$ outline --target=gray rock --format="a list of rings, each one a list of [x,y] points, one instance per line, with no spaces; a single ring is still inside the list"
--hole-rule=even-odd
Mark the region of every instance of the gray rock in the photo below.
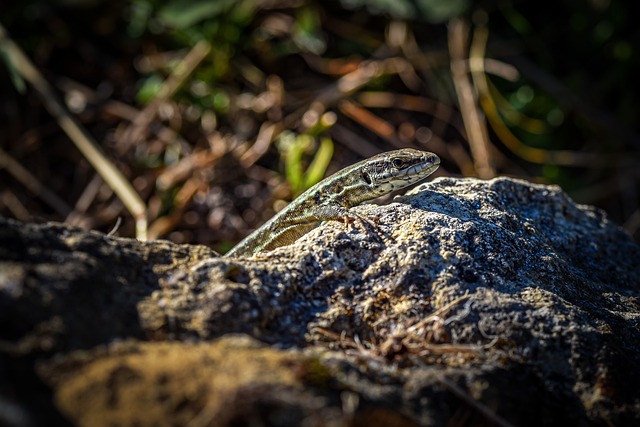
[[[206,248],[160,242],[140,243],[54,225],[23,225],[9,220],[0,220],[0,320],[2,324],[2,359],[33,374],[32,382],[42,381],[53,389],[53,397],[43,394],[42,403],[51,401],[74,422],[82,423],[82,411],[66,412],[59,396],[86,396],[66,391],[73,377],[112,356],[121,365],[133,354],[156,354],[155,341],[179,341],[170,352],[189,351],[185,341],[210,342],[214,347],[201,350],[216,355],[231,334],[246,334],[295,359],[299,370],[322,373],[300,382],[306,393],[292,393],[293,382],[262,384],[254,390],[255,411],[265,406],[299,408],[300,419],[289,417],[279,425],[295,425],[303,419],[344,424],[371,421],[373,412],[401,424],[442,425],[452,422],[483,425],[630,425],[640,422],[640,247],[598,209],[574,204],[560,189],[505,178],[488,181],[444,178],[422,185],[387,206],[367,205],[353,208],[376,221],[377,228],[329,221],[289,246],[248,258],[220,259]],[[124,385],[96,379],[91,392],[124,393]],[[140,373],[146,363],[136,362],[139,375],[128,374],[128,381],[149,381],[153,375]],[[167,375],[177,394],[185,379]],[[198,399],[214,399],[204,386]],[[115,343],[122,340],[132,343],[125,352]],[[194,417],[202,418],[202,408],[192,408]],[[162,420],[170,422],[172,414],[163,413]],[[9,382],[17,379],[2,373]]]

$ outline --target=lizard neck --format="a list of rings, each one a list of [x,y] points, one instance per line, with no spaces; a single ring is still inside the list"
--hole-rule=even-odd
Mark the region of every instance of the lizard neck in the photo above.
[[[338,205],[347,208],[356,206],[365,201],[378,197],[373,188],[365,182],[360,172],[361,164],[356,164],[336,173],[328,180],[322,181],[306,191],[302,194],[309,197],[300,197],[301,200],[308,200],[317,205],[324,204]]]

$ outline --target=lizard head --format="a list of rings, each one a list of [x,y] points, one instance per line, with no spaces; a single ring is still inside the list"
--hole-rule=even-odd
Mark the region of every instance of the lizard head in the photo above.
[[[419,182],[434,172],[439,167],[440,161],[439,157],[433,153],[408,148],[382,153],[365,161],[361,170],[361,178],[376,194],[383,195]]]

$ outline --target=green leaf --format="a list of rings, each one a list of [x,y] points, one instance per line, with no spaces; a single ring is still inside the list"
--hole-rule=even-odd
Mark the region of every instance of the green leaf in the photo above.
[[[292,193],[296,196],[323,179],[324,175],[333,155],[334,146],[332,140],[326,137],[321,139],[319,148],[315,152],[311,161],[308,167],[304,170],[305,157],[309,157],[316,145],[314,144],[315,138],[307,134],[295,135],[289,131],[280,135],[278,145],[279,150],[283,153],[285,164],[285,173],[287,181],[292,189]]]
[[[347,8],[353,9],[366,6],[372,14],[387,14],[396,19],[417,20],[421,20],[436,23],[444,22],[465,12],[469,6],[469,0],[341,0],[342,4]]]
[[[312,186],[324,178],[328,166],[333,156],[334,146],[332,140],[327,137],[321,139],[321,143],[319,149],[318,149],[314,158],[307,169],[304,179],[304,187],[303,191]]]
[[[199,22],[219,15],[226,12],[233,7],[236,2],[235,0],[172,0],[158,11],[158,19],[164,24],[173,28],[183,30],[194,25]]]
[[[312,8],[307,7],[301,9],[297,14],[296,22],[294,27],[293,36],[294,43],[304,51],[320,55],[326,50],[326,44],[321,31],[321,25],[318,11]]]
[[[16,89],[20,94],[24,94],[26,90],[26,84],[24,80],[14,66],[8,53],[0,44],[0,60],[5,63],[7,69],[12,83]]]
[[[297,135],[287,142],[285,149],[285,172],[287,180],[292,189],[293,193],[296,195],[303,191],[304,187],[304,182],[302,160],[304,154],[307,149],[309,149],[313,141],[308,135]]]
[[[137,94],[137,98],[138,102],[142,104],[146,104],[155,98],[162,86],[163,83],[163,79],[160,75],[154,74],[146,78],[143,82]]]
[[[153,11],[152,5],[147,0],[134,0],[131,4],[129,17],[128,32],[129,36],[133,38],[138,38],[143,35],[147,27]]]

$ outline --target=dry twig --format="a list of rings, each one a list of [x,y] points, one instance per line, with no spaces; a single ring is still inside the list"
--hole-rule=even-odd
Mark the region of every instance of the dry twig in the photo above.
[[[18,45],[10,39],[2,25],[0,25],[0,44],[5,50],[12,65],[21,76],[33,86],[41,97],[46,108],[54,117],[59,125],[122,201],[133,216],[136,222],[136,235],[139,240],[147,240],[147,228],[146,207],[131,185],[120,171],[109,161],[100,147],[87,132],[68,112],[56,95],[53,89],[22,51]]]
[[[449,23],[449,46],[451,58],[451,74],[458,98],[460,109],[468,136],[469,142],[477,173],[480,178],[486,179],[494,177],[496,173],[492,165],[490,151],[490,145],[486,127],[478,106],[476,96],[468,76],[466,64],[467,58],[467,47],[468,25],[464,20],[456,18]]]

